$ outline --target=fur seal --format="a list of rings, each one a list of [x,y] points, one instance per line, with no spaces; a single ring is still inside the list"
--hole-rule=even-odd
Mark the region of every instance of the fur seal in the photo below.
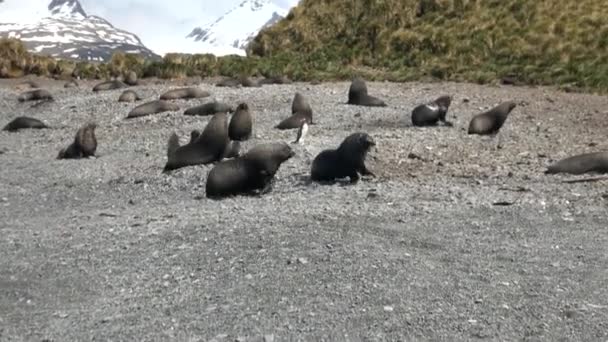
[[[217,87],[230,87],[235,88],[241,86],[241,82],[239,79],[233,78],[225,78],[214,85]]]
[[[64,84],[64,88],[72,88],[77,87],[79,86],[76,80],[73,79],[68,81]]]
[[[44,89],[39,89],[35,90],[27,91],[18,96],[18,102],[33,101],[39,100],[52,101],[53,97],[50,92]]]
[[[3,131],[15,132],[21,129],[39,129],[50,128],[40,120],[34,118],[23,116],[21,116],[14,119],[6,125],[3,129]]]
[[[365,165],[365,159],[370,148],[376,144],[373,138],[366,133],[354,133],[346,137],[337,149],[332,149],[324,150],[315,157],[312,163],[311,174],[311,180],[319,182],[323,182],[334,181],[341,178],[349,177],[351,183],[356,183],[359,179],[359,174],[366,175],[375,176]]]
[[[167,155],[167,162],[163,171],[165,172],[187,166],[212,163],[221,160],[229,144],[227,124],[227,113],[224,112],[216,114],[212,117],[203,131],[194,141],[182,146],[179,145],[179,138],[176,133],[173,133],[168,142]]]
[[[240,80],[242,87],[261,87],[261,86],[258,81],[254,80],[248,77],[241,77]]]
[[[297,92],[294,97],[292,104],[292,115],[279,123],[275,128],[283,130],[286,129],[292,129],[301,127],[301,122],[306,121],[309,125],[313,123],[313,112],[311,107],[307,100],[301,93]]]
[[[191,87],[186,88],[180,88],[171,90],[164,93],[160,96],[160,100],[164,100],[189,99],[202,98],[210,96],[209,92],[199,88]]]
[[[58,155],[57,159],[76,159],[89,157],[95,155],[97,144],[95,133],[96,123],[88,123],[78,130],[73,142],[67,147],[61,150]]]
[[[112,90],[124,88],[128,87],[126,84],[119,80],[111,80],[109,81],[105,81],[98,84],[93,87],[92,91],[94,92]]]
[[[447,126],[454,126],[451,122],[446,121],[446,116],[452,99],[451,96],[441,96],[435,100],[426,104],[422,104],[414,108],[411,114],[411,119],[414,126],[436,126],[439,121],[443,122]]]
[[[133,71],[129,71],[124,78],[124,83],[130,86],[133,86],[138,85],[138,78],[137,74]]]
[[[468,134],[490,135],[498,133],[512,110],[517,106],[512,100],[507,102],[504,102],[489,110],[480,114],[475,115],[470,122],[468,130]]]
[[[223,161],[214,166],[210,171],[207,177],[206,188],[206,197],[214,199],[219,199],[232,196],[241,195],[248,195],[263,194],[269,192],[272,186],[272,182],[281,165],[296,154],[286,143],[268,143],[256,146],[243,155],[234,159]]]
[[[233,107],[225,103],[215,101],[213,102],[206,103],[202,105],[189,108],[185,110],[184,115],[195,115],[202,116],[213,115],[217,113],[224,112],[234,112]]]
[[[599,173],[608,173],[608,151],[597,152],[581,154],[563,159],[548,167],[544,174],[566,173],[577,175],[594,172]]]
[[[291,143],[298,144],[303,144],[303,142],[308,131],[308,125],[305,120],[303,120],[297,134],[296,140]]]
[[[285,76],[276,76],[274,77],[267,77],[263,79],[258,82],[260,85],[264,85],[279,84],[277,85],[286,84],[291,84],[292,82],[290,79]]]
[[[179,110],[179,106],[176,104],[161,100],[156,100],[154,101],[148,102],[140,105],[136,107],[127,114],[127,119],[132,118],[140,117],[163,112],[170,111],[175,111]]]
[[[120,102],[133,102],[141,100],[140,96],[134,91],[132,90],[125,90],[120,96],[118,100]]]
[[[376,106],[383,107],[387,106],[385,102],[375,97],[368,95],[368,91],[367,86],[364,80],[360,78],[356,78],[352,80],[349,90],[348,97],[348,104],[354,105],[365,106]]]
[[[235,112],[232,116],[229,126],[229,136],[231,140],[236,141],[243,141],[247,140],[251,137],[252,133],[252,116],[246,103],[240,103],[237,107]]]
[[[240,149],[241,145],[240,141],[230,141],[225,150],[223,154],[223,155],[222,159],[227,158],[235,158],[239,156],[240,154]]]

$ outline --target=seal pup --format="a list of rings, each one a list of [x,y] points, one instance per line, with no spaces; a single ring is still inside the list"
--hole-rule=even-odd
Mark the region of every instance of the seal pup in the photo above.
[[[309,125],[313,124],[313,112],[311,107],[306,98],[300,93],[296,92],[294,99],[292,103],[292,115],[279,123],[275,128],[282,130],[287,129],[293,129],[301,127],[302,120],[306,121]]]
[[[125,90],[120,96],[118,100],[120,102],[133,102],[141,100],[140,96],[134,91],[132,90]]]
[[[202,98],[210,96],[210,92],[194,87],[189,87],[185,88],[180,88],[171,90],[164,93],[160,95],[160,99],[163,100],[189,99]]]
[[[71,79],[64,84],[64,88],[74,88],[79,86],[79,85],[76,80],[72,79]]]
[[[230,139],[234,141],[246,141],[251,137],[252,133],[252,116],[246,103],[240,103],[237,107],[235,112],[232,116],[230,122],[228,131]]]
[[[325,150],[318,154],[313,160],[311,170],[311,180],[319,182],[328,182],[343,178],[349,177],[352,184],[356,183],[360,179],[359,174],[375,177],[374,173],[367,169],[365,165],[365,159],[369,150],[376,144],[373,138],[366,133],[357,132],[352,134],[345,138],[338,148]]]
[[[205,104],[189,108],[184,111],[184,115],[193,115],[204,116],[213,115],[217,113],[224,112],[234,112],[234,108],[231,106],[225,103],[214,101]]]
[[[411,118],[413,126],[435,126],[440,120],[445,125],[450,127],[454,125],[450,122],[446,121],[446,117],[452,98],[446,95],[447,96],[442,96],[431,102],[424,104],[422,104],[414,108],[411,114]]]
[[[544,173],[548,174],[565,173],[577,175],[594,172],[599,173],[608,173],[608,151],[596,152],[577,155],[563,159],[549,166]]]
[[[223,112],[214,115],[210,120],[201,134],[194,141],[182,146],[179,143],[179,138],[175,132],[169,139],[167,151],[167,162],[162,172],[166,172],[187,166],[212,163],[222,159],[228,146],[230,141],[228,136],[227,113]]]
[[[368,91],[367,86],[364,80],[360,78],[354,78],[351,83],[348,94],[348,104],[354,105],[365,106],[376,106],[383,107],[387,106],[385,102],[375,97],[368,95]]]
[[[306,121],[307,120],[302,120],[301,123],[300,127],[297,134],[296,140],[291,143],[295,144],[303,144],[305,138],[308,131],[308,125]]]
[[[7,124],[2,130],[4,131],[15,132],[21,129],[40,129],[51,128],[45,124],[41,121],[37,119],[25,116],[17,117]]]
[[[480,114],[475,115],[470,122],[468,130],[468,134],[489,135],[498,133],[512,110],[516,107],[515,102],[509,101],[508,102],[504,102],[489,110]]]
[[[136,73],[133,71],[129,71],[124,78],[124,83],[130,86],[134,86],[138,85],[138,78],[137,73]]]
[[[62,149],[59,153],[56,159],[73,159],[86,158],[95,155],[97,144],[95,133],[96,123],[88,123],[78,130],[73,142],[67,147]]]
[[[50,92],[44,89],[36,89],[38,90],[33,90],[24,92],[18,96],[18,102],[33,101],[41,100],[48,101],[53,101],[53,97]]]
[[[164,112],[169,111],[178,111],[180,107],[176,104],[161,100],[156,100],[154,101],[148,102],[140,105],[136,107],[128,113],[126,119],[140,117]]]
[[[92,91],[94,92],[112,90],[124,88],[128,88],[128,85],[119,80],[109,80],[111,81],[106,81],[99,83],[93,87]]]
[[[243,195],[259,195],[267,193],[271,190],[273,179],[282,164],[294,156],[295,152],[285,143],[268,143],[255,146],[243,155],[234,159],[223,161],[214,166],[210,171],[207,177],[206,188],[206,197],[214,199],[219,199],[232,196]]]

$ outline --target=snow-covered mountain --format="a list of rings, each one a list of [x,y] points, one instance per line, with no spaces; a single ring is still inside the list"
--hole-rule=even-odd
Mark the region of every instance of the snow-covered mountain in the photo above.
[[[240,3],[218,18],[213,21],[208,23],[203,26],[194,28],[185,38],[194,43],[192,48],[209,53],[220,55],[232,54],[245,55],[245,49],[247,45],[257,34],[262,28],[274,24],[284,17],[288,13],[289,9],[297,4],[299,0],[290,0],[286,2],[288,6],[282,6],[271,0],[240,0]]]
[[[135,34],[116,28],[103,18],[87,14],[78,0],[0,0],[0,37],[18,38],[23,41],[27,48],[33,52],[55,57],[101,61],[108,60],[114,52],[119,51],[143,55],[152,58],[160,57],[144,46]]]

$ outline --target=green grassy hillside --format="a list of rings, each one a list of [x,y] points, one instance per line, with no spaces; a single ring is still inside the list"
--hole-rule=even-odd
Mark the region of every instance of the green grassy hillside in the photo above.
[[[275,60],[297,59],[305,73],[334,74],[367,71],[367,76],[376,78],[411,79],[428,76],[440,79],[486,82],[506,77],[528,84],[554,84],[608,91],[608,1],[588,0],[333,0],[302,0],[299,6],[292,10],[286,19],[260,33],[249,47],[249,54]]]

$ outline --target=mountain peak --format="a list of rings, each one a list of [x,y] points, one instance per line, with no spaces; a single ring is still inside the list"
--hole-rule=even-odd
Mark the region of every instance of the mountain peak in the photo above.
[[[77,0],[52,0],[48,6],[48,10],[50,11],[52,15],[63,15],[76,16],[87,17],[86,13],[83,9],[79,1]]]

